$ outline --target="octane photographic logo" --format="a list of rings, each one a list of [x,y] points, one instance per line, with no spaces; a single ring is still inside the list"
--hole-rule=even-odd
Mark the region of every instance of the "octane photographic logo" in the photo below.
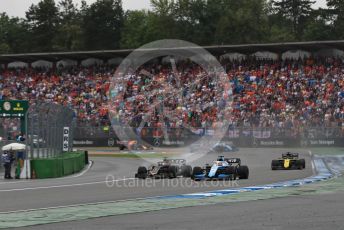
[[[218,188],[236,188],[240,187],[239,180],[223,180],[197,181],[187,178],[180,178],[173,180],[166,180],[159,178],[148,178],[144,180],[137,180],[136,178],[132,178],[118,177],[114,174],[109,174],[106,176],[105,183],[108,189],[109,188],[150,188],[158,187],[167,188],[207,188],[211,189]]]
[[[227,130],[225,122],[230,115],[231,107],[232,87],[223,68],[216,58],[204,49],[192,43],[179,40],[160,40],[145,45],[135,50],[126,58],[122,62],[111,79],[109,94],[109,102],[108,106],[112,126],[119,140],[125,143],[131,141],[148,146],[175,142],[175,136],[171,137],[171,122],[178,129],[197,137],[187,149],[180,152],[179,156],[191,162],[201,157],[208,152],[209,148],[221,140]],[[154,138],[150,143],[145,143],[146,139],[141,136],[144,128],[152,131]],[[207,121],[203,118],[201,127],[196,127],[191,118],[195,113],[199,122],[203,115],[208,117]],[[151,163],[152,158],[141,152],[131,152]],[[184,143],[183,138],[177,140],[178,143]],[[191,147],[197,151],[190,151]]]

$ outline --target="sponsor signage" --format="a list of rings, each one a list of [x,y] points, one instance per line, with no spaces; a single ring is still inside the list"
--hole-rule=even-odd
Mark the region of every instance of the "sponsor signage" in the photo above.
[[[28,101],[20,100],[0,100],[0,117],[3,118],[24,118],[27,111],[29,107],[29,105]]]
[[[184,146],[185,144],[185,142],[183,141],[169,141],[163,140],[162,145],[173,146]]]
[[[344,138],[327,138],[312,139],[290,138],[255,138],[251,136],[243,137],[244,136],[237,138],[235,134],[233,138],[225,137],[221,141],[231,146],[240,147],[267,148],[276,147],[276,148],[293,147],[344,147]],[[115,137],[110,137],[106,138],[94,138],[74,139],[73,144],[79,147],[117,147],[118,145],[115,140],[118,139]],[[163,138],[148,138],[144,139],[144,141],[156,147],[163,146],[187,146],[199,138],[197,135],[189,135],[179,140],[171,139],[173,140],[166,140]]]
[[[94,141],[92,140],[74,140],[73,143],[73,145],[80,145],[87,146],[94,145]]]
[[[327,146],[335,145],[335,140],[309,140],[309,145],[329,145]]]
[[[264,141],[260,140],[258,141],[258,145],[263,146],[283,146],[285,145],[284,141],[280,140],[268,140]]]
[[[73,146],[78,147],[117,147],[118,145],[115,138],[86,138],[82,139],[78,138],[73,140]]]
[[[322,147],[344,147],[344,138],[340,138],[326,139],[322,139],[318,138],[320,139],[314,139],[302,140],[301,142],[301,146]]]

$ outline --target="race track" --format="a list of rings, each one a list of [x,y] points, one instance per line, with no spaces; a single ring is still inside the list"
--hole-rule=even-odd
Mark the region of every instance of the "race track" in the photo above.
[[[191,207],[133,214],[62,223],[39,226],[40,230],[92,229],[107,229],[121,229],[125,230],[136,229],[149,230],[154,229],[175,230],[173,229],[222,230],[226,229],[237,230],[282,230],[287,229],[322,230],[327,229],[340,230],[344,229],[344,221],[342,212],[344,209],[344,192],[329,196],[323,195],[292,197],[255,201],[231,203],[226,203],[215,205],[205,206],[201,208],[197,207]],[[35,227],[27,227],[19,229],[31,230],[35,229]]]
[[[309,151],[302,150],[300,156],[306,159],[306,170],[280,171],[272,171],[270,168],[271,159],[278,158],[285,149],[242,149],[238,152],[223,155],[230,157],[240,157],[242,160],[242,164],[247,164],[250,169],[250,178],[247,180],[240,180],[236,183],[226,182],[194,182],[189,179],[185,178],[158,180],[151,184],[146,184],[141,180],[139,181],[133,178],[138,166],[148,164],[140,159],[136,159],[109,157],[100,157],[92,158],[93,165],[87,172],[82,175],[58,179],[35,180],[25,181],[0,181],[0,212],[4,212],[33,209],[101,202],[122,200],[151,197],[165,195],[175,195],[187,193],[192,193],[227,188],[230,186],[239,187],[258,185],[301,178],[313,175]],[[209,154],[195,162],[191,162],[192,166],[210,163],[218,156],[214,154]],[[120,180],[110,184],[114,187],[109,187],[105,182],[108,175],[110,179]],[[133,181],[137,182],[133,186]]]

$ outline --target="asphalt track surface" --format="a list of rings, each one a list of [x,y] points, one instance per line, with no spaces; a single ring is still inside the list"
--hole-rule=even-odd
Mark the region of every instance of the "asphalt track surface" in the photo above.
[[[246,180],[239,180],[237,184],[227,184],[230,182],[194,182],[187,178],[158,180],[146,185],[142,180],[133,179],[138,166],[149,164],[141,159],[118,158],[112,157],[100,157],[92,158],[93,165],[88,171],[81,175],[58,179],[15,181],[6,181],[0,180],[0,212],[4,212],[33,209],[111,201],[167,195],[174,195],[207,191],[226,188],[230,186],[240,187],[265,184],[293,179],[304,178],[313,174],[310,155],[307,150],[300,150],[300,157],[306,158],[306,170],[280,171],[271,171],[270,164],[272,159],[278,158],[285,149],[242,149],[238,152],[223,154],[228,157],[240,157],[243,163],[250,167],[250,178]],[[203,208],[187,208],[150,213],[119,216],[111,218],[101,218],[80,222],[64,223],[48,225],[46,229],[56,228],[71,229],[70,226],[81,225],[73,229],[94,229],[98,222],[104,220],[110,230],[114,223],[128,222],[128,225],[119,225],[125,229],[140,228],[140,218],[144,224],[141,226],[146,229],[151,229],[159,223],[170,223],[172,214],[176,221],[181,220],[179,226],[173,229],[183,229],[182,222],[190,221],[190,228],[206,229],[206,225],[201,224],[193,218],[197,212],[199,221],[205,216],[210,228],[213,218],[208,218],[207,213],[213,211],[218,214],[218,221],[226,217],[225,223],[231,223],[231,218],[242,218],[236,210],[228,211],[227,207],[234,204],[224,205],[207,206]],[[217,155],[209,154],[194,162],[190,163],[194,166],[209,163],[216,159]],[[162,214],[162,218],[155,218],[154,222],[145,222],[143,216],[158,216]],[[241,205],[244,213],[254,212],[243,201]],[[105,182],[107,177],[118,181],[112,183],[113,187],[107,186]],[[258,205],[258,207],[269,209],[269,205]],[[133,187],[133,181],[137,182]],[[221,211],[221,207],[227,211]],[[38,227],[42,229],[43,225]],[[255,210],[259,213],[259,209]]]
[[[242,230],[282,230],[286,229],[323,230],[327,229],[340,230],[344,230],[344,221],[343,217],[344,203],[342,202],[344,198],[344,192],[329,196],[319,195],[290,197],[257,201],[253,201],[212,205],[201,207],[191,207],[126,215],[94,219],[64,223],[42,225],[38,228],[43,230],[54,229],[58,230],[81,229],[141,229],[145,230],[158,229],[164,229],[169,230],[180,229],[215,230],[219,229]],[[35,229],[38,227],[26,227],[21,229]]]
[[[233,184],[229,182],[194,182],[186,178],[179,178],[171,180],[167,179],[163,180],[150,181],[153,185],[140,180],[133,187],[132,182],[138,180],[133,178],[138,166],[148,164],[141,159],[137,159],[106,157],[99,157],[91,159],[94,163],[90,170],[78,177],[72,177],[57,179],[36,180],[28,181],[0,181],[0,212],[42,208],[88,203],[150,197],[164,195],[174,195],[205,191],[232,186],[242,186],[260,185],[275,182],[306,177],[312,175],[312,170],[310,156],[308,151],[302,151],[300,157],[305,157],[307,166],[305,170],[281,171],[271,171],[270,165],[271,159],[278,158],[283,150],[279,149],[243,149],[238,152],[234,153],[225,154],[225,156],[232,157],[241,157],[242,163],[248,165],[250,170],[250,178],[247,180],[239,180],[237,184]],[[192,162],[192,166],[201,165],[211,162],[218,156],[215,154],[208,154],[196,162]],[[111,180],[120,180],[113,183],[108,183],[109,187],[105,182],[107,178]]]

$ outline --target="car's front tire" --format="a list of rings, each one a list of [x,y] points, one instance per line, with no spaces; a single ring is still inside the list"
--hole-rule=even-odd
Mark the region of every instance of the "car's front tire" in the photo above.
[[[135,176],[140,179],[146,179],[147,177],[147,172],[148,172],[146,167],[142,166],[141,165],[138,169],[137,174]]]
[[[272,160],[271,165],[271,169],[273,170],[277,170],[278,169],[279,161],[277,160]]]
[[[200,167],[194,167],[192,173],[192,177],[191,178],[195,180],[197,180],[195,176],[198,175],[199,175],[203,173],[203,169]]]

